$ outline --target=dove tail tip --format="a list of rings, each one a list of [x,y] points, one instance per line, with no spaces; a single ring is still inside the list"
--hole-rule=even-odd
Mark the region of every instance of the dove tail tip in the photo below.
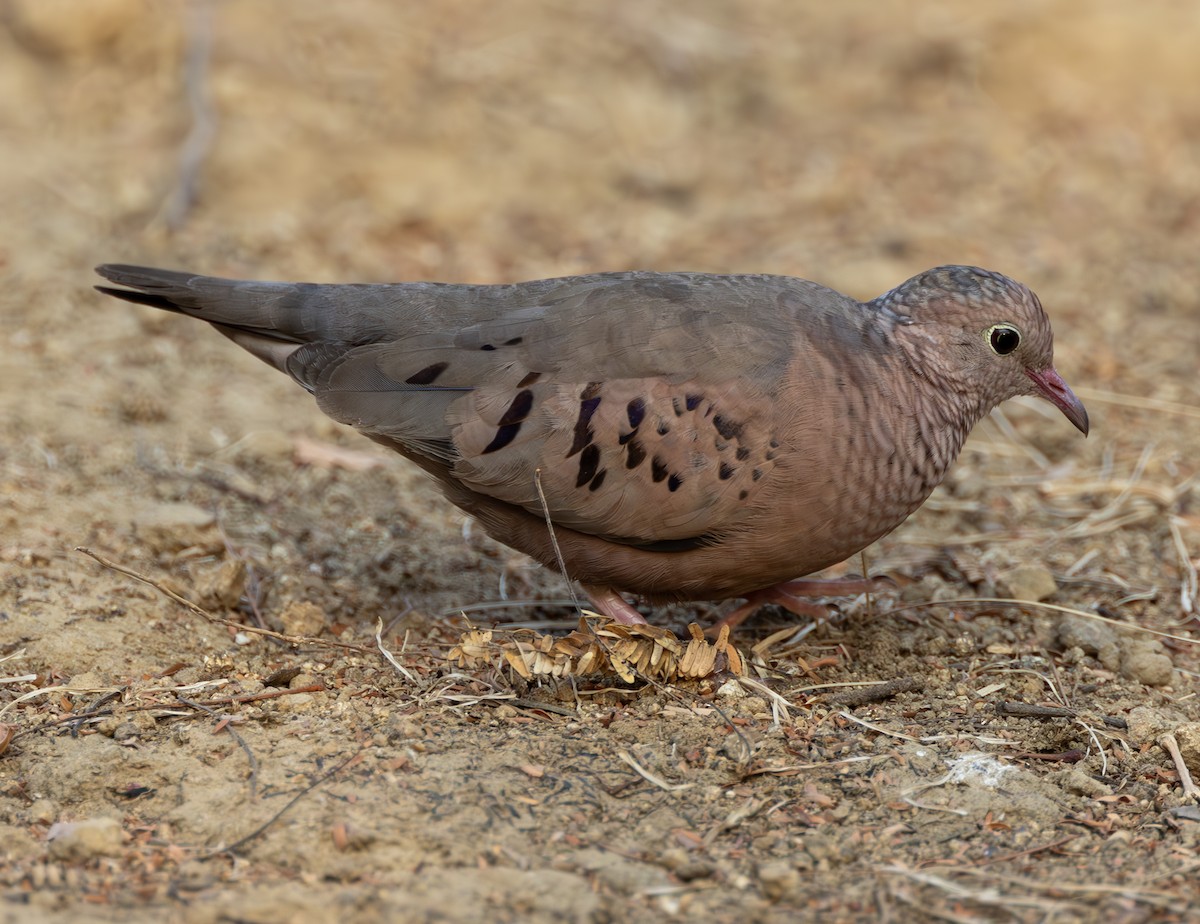
[[[104,294],[133,303],[149,306],[170,311],[178,312],[180,307],[171,300],[161,295],[130,289],[120,289],[96,284],[95,290]]]

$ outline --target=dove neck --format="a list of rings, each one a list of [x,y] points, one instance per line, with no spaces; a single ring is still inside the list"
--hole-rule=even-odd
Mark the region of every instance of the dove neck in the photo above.
[[[920,442],[925,449],[932,479],[938,483],[957,456],[973,427],[990,411],[991,407],[970,383],[943,378],[916,377],[911,413],[918,429]]]

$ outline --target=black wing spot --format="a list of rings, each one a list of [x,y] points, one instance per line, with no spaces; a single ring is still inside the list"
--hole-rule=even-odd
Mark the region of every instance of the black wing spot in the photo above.
[[[713,416],[712,422],[718,433],[726,440],[732,440],[740,437],[744,428],[742,424],[731,421],[719,414]]]
[[[599,447],[594,444],[589,444],[581,451],[576,487],[581,488],[593,480],[597,475],[601,455]]]
[[[482,454],[489,454],[503,448],[509,444],[514,440],[520,429],[520,424],[513,424],[499,427],[492,441],[482,450]]]
[[[521,423],[526,419],[533,406],[534,398],[533,392],[526,388],[517,394],[498,422],[501,426]]]
[[[645,401],[639,397],[631,400],[627,406],[627,415],[630,427],[636,430],[644,418],[645,414]]]
[[[534,396],[532,391],[526,389],[518,393],[503,414],[500,419],[497,431],[493,439],[481,453],[486,454],[496,451],[506,446],[514,440],[533,406]]]
[[[504,342],[504,346],[513,346],[521,344],[523,340],[523,338],[519,336],[510,339]]]
[[[657,455],[652,458],[651,466],[652,480],[656,483],[663,481],[668,476],[668,469],[666,463]]]
[[[448,367],[448,362],[442,361],[428,366],[417,372],[405,380],[405,384],[416,385],[432,385],[436,380]]]
[[[568,458],[590,445],[594,437],[590,422],[601,401],[600,393],[601,387],[600,383],[589,383],[584,389],[580,397],[580,410],[574,429],[574,438],[570,451],[566,454]]]
[[[638,440],[633,440],[628,443],[626,450],[627,454],[626,463],[626,469],[635,469],[646,457],[646,452]]]
[[[670,427],[665,419],[660,418],[657,428],[658,435],[663,436],[670,432]]]
[[[631,440],[636,436],[638,431],[636,429],[626,433],[618,435],[618,444],[622,446],[626,445]]]
[[[763,472],[759,469],[756,468],[752,470],[752,480],[757,481],[761,479]]]
[[[743,490],[739,492],[739,500],[746,500],[749,494],[748,490]]]
[[[591,481],[588,486],[589,490],[593,492],[599,489],[603,483],[606,475],[607,470],[602,468]]]
[[[719,471],[719,476],[720,480],[728,480],[735,474],[736,469],[724,462],[720,464]]]
[[[737,460],[742,461],[749,457],[750,451],[746,446],[739,446],[735,453]]]
[[[497,348],[491,344],[484,344],[478,348],[482,351],[493,351]]]
[[[676,492],[684,480],[677,474],[671,474],[667,482],[668,490],[671,492]]]
[[[672,403],[674,412],[677,417],[682,416],[685,412],[685,408],[681,399],[677,397],[672,397]]]
[[[543,374],[539,372],[530,372],[522,378],[517,387],[524,388],[536,383]]]
[[[703,395],[699,394],[689,394],[685,396],[685,403],[687,411],[692,411],[699,405],[703,398]]]

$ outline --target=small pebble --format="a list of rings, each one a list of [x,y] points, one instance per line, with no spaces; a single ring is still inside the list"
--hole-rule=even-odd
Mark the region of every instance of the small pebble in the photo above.
[[[173,885],[179,889],[187,891],[198,891],[209,887],[217,880],[214,865],[194,860],[188,860],[181,864],[172,880]]]
[[[50,824],[59,813],[59,807],[54,801],[43,798],[33,802],[27,809],[27,816],[30,823],[39,824]]]
[[[1130,741],[1136,745],[1155,744],[1163,733],[1175,730],[1182,723],[1183,715],[1176,710],[1165,710],[1156,706],[1139,705],[1131,709],[1126,715],[1127,729]]]
[[[1177,727],[1174,731],[1184,762],[1194,776],[1200,777],[1200,722],[1190,722]]]
[[[248,579],[248,570],[244,559],[230,558],[222,562],[219,566],[202,571],[195,580],[195,595],[199,604],[206,609],[231,609],[237,605],[245,590]]]
[[[343,821],[334,824],[330,831],[332,840],[336,849],[340,851],[357,851],[365,849],[375,842],[377,837],[373,832],[359,826]]]
[[[773,861],[760,866],[757,872],[758,884],[764,896],[772,901],[778,901],[798,890],[801,883],[800,873],[792,863],[787,861]]]
[[[1121,642],[1120,672],[1122,676],[1149,686],[1166,686],[1172,682],[1174,664],[1159,642],[1149,639],[1128,639]]]
[[[278,615],[284,633],[293,636],[313,637],[319,635],[329,622],[323,609],[312,602],[302,600],[289,602]]]
[[[69,822],[56,822],[47,833],[48,852],[51,858],[57,860],[84,861],[100,856],[119,856],[122,851],[122,831],[119,823],[113,818],[95,818]]]
[[[745,688],[737,681],[731,679],[722,684],[716,691],[717,696],[733,699],[739,699],[747,696]]]
[[[1077,616],[1066,615],[1058,623],[1057,636],[1060,645],[1066,649],[1077,647],[1089,655],[1096,655],[1101,649],[1115,641],[1116,633],[1110,626],[1100,621]]]
[[[222,550],[223,544],[212,512],[192,504],[181,502],[144,503],[133,510],[131,518],[135,530],[140,540],[156,553],[175,552],[187,548]]]
[[[1096,779],[1078,768],[1069,768],[1061,772],[1058,776],[1058,781],[1063,788],[1069,792],[1095,799],[1113,794],[1111,787]]]
[[[1022,565],[999,577],[998,588],[1001,594],[1021,601],[1038,602],[1053,596],[1058,590],[1057,584],[1051,572],[1042,565]]]

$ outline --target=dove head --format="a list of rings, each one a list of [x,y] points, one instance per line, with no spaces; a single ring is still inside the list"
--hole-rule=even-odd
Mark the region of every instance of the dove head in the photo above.
[[[979,399],[984,413],[1008,398],[1031,394],[1051,402],[1086,436],[1089,426],[1087,411],[1053,366],[1053,331],[1039,300],[1029,288],[1001,274],[970,266],[942,266],[921,273],[870,303],[873,307],[898,317],[897,338],[906,341],[914,360],[933,382],[962,394],[971,393]]]

